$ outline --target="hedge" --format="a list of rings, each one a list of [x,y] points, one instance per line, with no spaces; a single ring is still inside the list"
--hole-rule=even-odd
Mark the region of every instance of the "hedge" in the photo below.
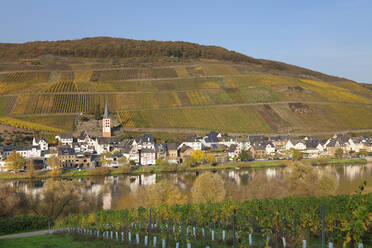
[[[43,216],[42,216],[20,215],[15,217],[7,218],[0,219],[0,235],[3,235],[15,233],[24,232],[43,229],[48,228],[48,226],[49,222],[52,226],[53,222],[53,221]]]

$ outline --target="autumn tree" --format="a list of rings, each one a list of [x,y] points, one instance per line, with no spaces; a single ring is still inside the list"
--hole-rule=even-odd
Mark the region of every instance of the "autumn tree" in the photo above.
[[[344,154],[344,153],[343,149],[339,148],[335,151],[335,157],[338,158],[342,158]]]
[[[224,200],[226,193],[223,180],[219,175],[214,173],[206,172],[197,177],[195,181],[191,191],[192,195],[192,201],[195,203],[205,203],[210,201],[213,202],[219,202]]]
[[[60,167],[60,162],[57,157],[58,156],[52,155],[54,156],[49,157],[47,160],[48,167],[53,171],[55,171],[59,169]]]
[[[194,150],[191,155],[192,158],[195,159],[196,163],[200,164],[204,162],[205,158],[205,152],[201,150]]]
[[[111,166],[113,162],[112,158],[112,154],[110,152],[106,151],[104,152],[100,155],[100,162],[102,167],[106,167],[106,168]]]
[[[187,157],[183,162],[183,166],[184,165],[187,167],[193,167],[197,165],[197,162],[195,158],[191,157]]]
[[[253,157],[251,153],[251,152],[244,150],[242,150],[239,155],[239,160],[242,161],[249,161],[253,159]]]
[[[17,153],[15,151],[11,153],[10,153],[5,161],[6,166],[8,170],[12,171],[23,170],[26,164],[26,162],[25,158],[21,155]]]
[[[214,155],[209,153],[210,154],[206,154],[205,157],[205,161],[210,164],[217,162],[216,161],[216,159]]]

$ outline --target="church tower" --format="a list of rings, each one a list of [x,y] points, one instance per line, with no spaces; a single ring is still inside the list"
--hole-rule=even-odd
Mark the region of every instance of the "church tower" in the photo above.
[[[103,133],[103,137],[111,137],[111,121],[109,117],[107,102],[105,102],[105,112],[104,112],[102,129]]]

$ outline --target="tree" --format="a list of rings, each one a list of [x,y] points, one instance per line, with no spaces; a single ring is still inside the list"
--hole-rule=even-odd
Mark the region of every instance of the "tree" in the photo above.
[[[335,151],[335,157],[338,158],[342,158],[344,153],[343,149],[339,148]]]
[[[197,164],[202,164],[200,163],[204,162],[205,158],[205,152],[201,150],[196,150],[192,152],[191,156],[194,160],[195,158],[195,160]]]
[[[187,167],[193,167],[197,165],[197,162],[195,158],[191,157],[187,157],[183,162],[183,164]]]
[[[26,164],[26,160],[25,159],[22,155],[19,154],[14,151],[15,152],[10,153],[5,161],[5,162],[7,169],[12,171],[23,170]]]
[[[52,176],[56,176],[60,173],[58,169],[61,167],[61,164],[59,160],[56,155],[52,155],[54,156],[49,157],[47,161],[48,167],[52,170],[51,172]]]
[[[224,186],[224,183],[221,177],[217,174],[207,172],[197,177],[191,190],[193,203],[219,202],[224,200],[226,193]]]
[[[212,154],[206,154],[205,159],[206,162],[211,164],[217,161],[216,160],[216,159],[214,155]]]
[[[112,154],[110,152],[106,151],[100,155],[100,162],[102,167],[109,167],[112,163],[114,161],[110,158],[112,158]]]
[[[251,152],[244,150],[242,150],[239,155],[239,159],[242,161],[248,161],[253,160],[253,156],[252,156]]]
[[[32,158],[30,158],[27,162],[27,166],[26,170],[29,172],[31,177],[33,177],[33,176],[35,169],[34,162]]]
[[[303,154],[299,151],[297,149],[291,148],[290,151],[291,156],[293,161],[297,161],[302,159],[303,158]]]
[[[119,158],[118,161],[119,166],[124,166],[129,164],[128,159],[124,156],[123,156]]]
[[[97,104],[96,107],[95,114],[95,118],[96,120],[100,120],[101,118],[100,104]]]

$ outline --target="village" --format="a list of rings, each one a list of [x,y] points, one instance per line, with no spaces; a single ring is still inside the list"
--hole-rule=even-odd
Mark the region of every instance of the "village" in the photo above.
[[[300,159],[330,157],[342,158],[361,157],[369,155],[372,151],[372,137],[350,137],[340,134],[336,134],[332,137],[327,139],[320,139],[309,137],[303,137],[299,139],[294,139],[289,136],[267,136],[259,135],[244,137],[231,137],[212,131],[205,136],[191,135],[179,142],[169,143],[156,143],[152,134],[144,134],[135,139],[123,139],[111,136],[111,121],[106,104],[102,124],[102,137],[90,137],[86,131],[82,131],[78,137],[74,137],[71,133],[61,133],[55,137],[59,145],[50,146],[46,137],[34,137],[31,146],[0,146],[0,171],[8,171],[7,160],[10,154],[15,153],[20,155],[27,161],[32,160],[36,170],[52,169],[48,162],[52,157],[57,158],[58,169],[83,169],[101,167],[118,167],[124,163],[134,166],[149,166],[159,164],[161,160],[171,164],[179,164],[190,163],[189,159],[197,151],[202,151],[203,157],[199,163],[208,163],[212,164],[227,163],[232,161],[263,160],[277,160],[292,159],[295,155]]]

